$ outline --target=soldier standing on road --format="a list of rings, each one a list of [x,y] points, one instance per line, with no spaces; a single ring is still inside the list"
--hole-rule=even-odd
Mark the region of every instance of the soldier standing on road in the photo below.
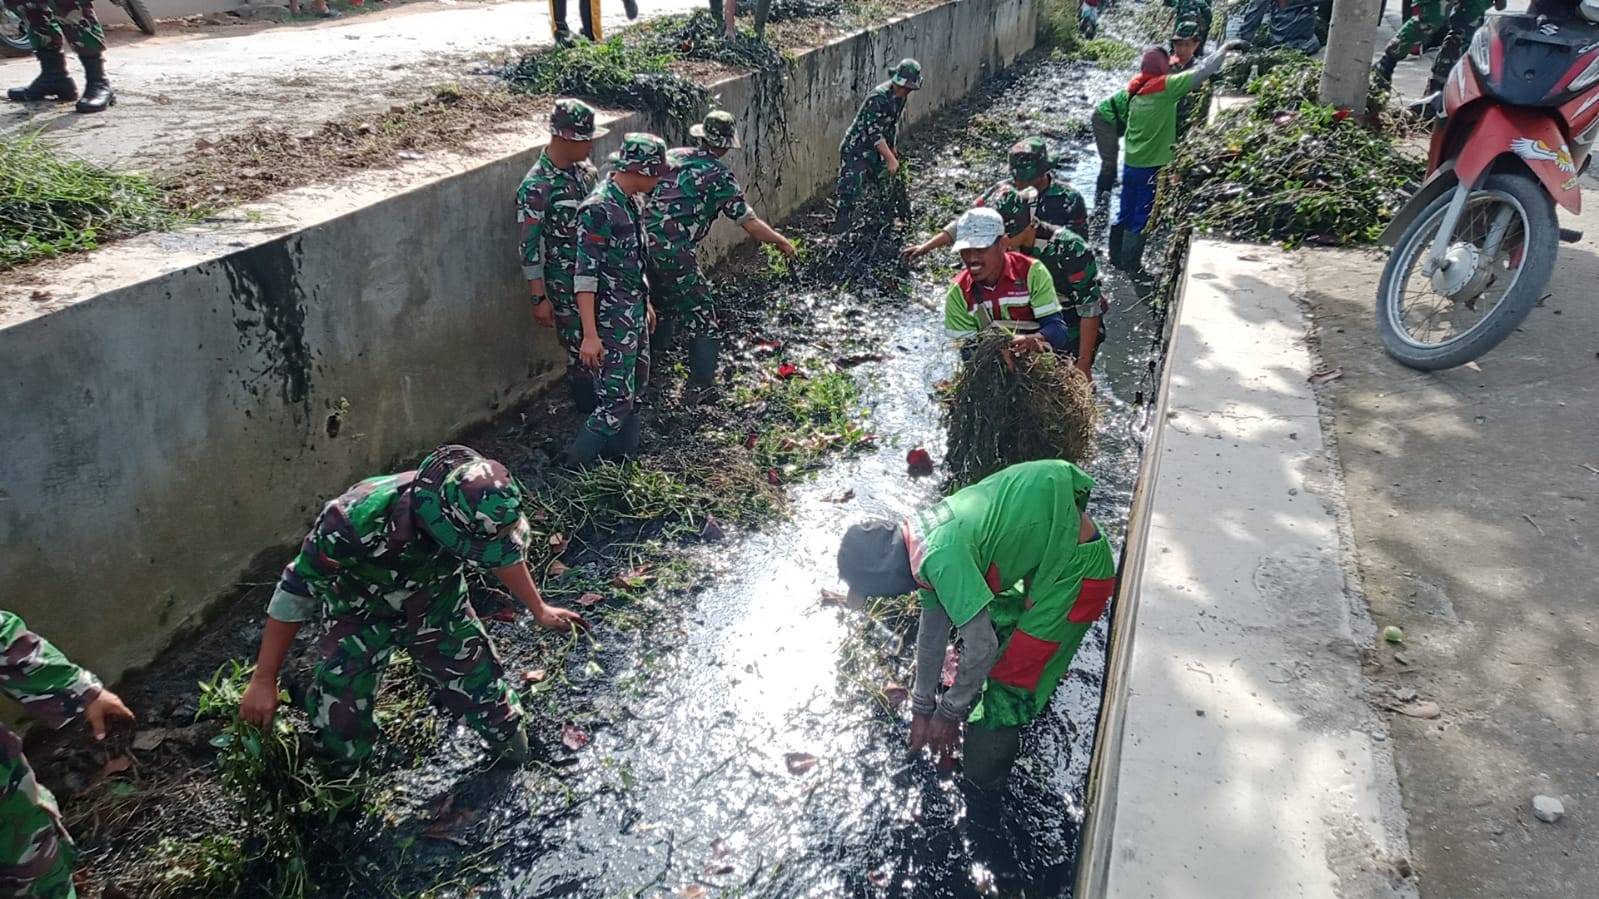
[[[642,197],[655,187],[666,166],[666,144],[654,134],[630,133],[609,160],[611,170],[578,209],[578,254],[574,281],[583,330],[579,361],[596,374],[596,408],[581,425],[567,454],[567,464],[578,468],[590,464],[606,449],[624,457],[637,451],[639,441],[638,396],[649,379],[649,332],[653,330],[655,313],[650,301],[646,273],[647,250],[643,233]]]
[[[489,569],[544,627],[560,631],[585,624],[577,613],[545,604],[525,561],[531,531],[521,512],[524,491],[503,466],[461,445],[445,445],[428,454],[417,470],[365,479],[325,506],[297,556],[286,566],[270,602],[257,665],[240,705],[242,719],[268,727],[279,703],[278,673],[298,630],[320,612],[329,622],[318,648],[320,659],[303,704],[326,754],[351,769],[371,754],[378,731],[373,706],[383,671],[395,649],[406,648],[442,706],[482,735],[494,750],[524,762],[530,755],[521,700],[507,679],[493,645],[468,600],[466,568]]]
[[[593,140],[606,134],[608,130],[594,126],[595,114],[587,104],[575,99],[558,99],[550,118],[551,140],[535,165],[525,175],[517,195],[518,221],[521,227],[520,256],[533,300],[533,316],[544,327],[554,327],[567,356],[567,383],[574,406],[583,413],[593,412],[596,402],[592,376],[579,360],[579,352],[583,334],[573,287],[577,253],[577,208],[597,185],[598,174],[589,160]]]
[[[1428,44],[1437,39],[1441,41],[1424,95],[1429,95],[1441,90],[1453,66],[1458,60],[1469,37],[1481,23],[1490,3],[1497,9],[1504,9],[1505,0],[1466,0],[1446,5],[1444,0],[1421,0],[1413,16],[1405,20],[1373,68],[1373,80],[1378,88],[1388,89],[1398,62],[1415,47]]]
[[[583,36],[592,43],[602,41],[602,32],[600,0],[577,0]],[[554,40],[559,47],[571,47],[574,39],[567,23],[567,0],[549,0],[550,16]],[[636,0],[623,0],[625,12],[629,20],[637,19],[639,12]]]
[[[39,783],[23,752],[22,740],[14,732],[0,724],[0,842],[0,896],[70,899],[75,896],[73,874],[76,851],[50,791]],[[117,695],[104,687],[93,674],[71,662],[51,644],[28,629],[19,616],[0,609],[0,690],[49,727],[60,727],[81,716],[87,720],[96,740],[104,740],[111,719],[132,721],[134,716]]]
[[[915,59],[905,58],[893,69],[891,79],[875,87],[864,100],[840,146],[840,167],[837,183],[838,204],[834,230],[841,233],[849,229],[860,204],[870,196],[879,197],[887,187],[886,180],[898,174],[901,165],[896,152],[898,123],[909,94],[921,87],[922,73],[920,64]]]
[[[76,110],[81,113],[99,113],[115,103],[115,95],[105,73],[104,54],[106,43],[104,30],[93,9],[93,0],[4,0],[4,4],[22,19],[34,53],[40,64],[40,75],[28,86],[8,89],[7,96],[11,102],[76,101]],[[69,44],[78,55],[85,74],[85,86],[81,97],[67,69],[63,47]]]
[[[1038,220],[1053,227],[1067,229],[1080,234],[1086,233],[1088,225],[1087,207],[1080,193],[1070,185],[1054,177],[1052,158],[1044,139],[1032,136],[1017,142],[1010,149],[1007,157],[1011,178],[998,181],[985,190],[975,203],[977,207],[991,206],[996,197],[1005,192],[1027,190],[1034,199],[1034,214]],[[906,261],[914,260],[933,250],[954,243],[958,218],[949,222],[940,232],[921,244],[907,248],[902,255]]]
[[[1104,611],[1114,588],[1115,561],[1107,538],[1085,511],[1094,480],[1077,466],[1061,460],[1041,460],[1009,466],[904,521],[872,521],[850,527],[837,553],[840,576],[849,585],[851,606],[858,608],[866,597],[890,597],[918,591],[921,609],[912,700],[911,753],[928,746],[936,759],[952,761],[964,738],[964,776],[977,790],[996,791],[1003,787],[1019,751],[1021,730],[1041,713],[1067,671],[1084,635]],[[954,684],[940,698],[937,693],[953,626],[962,642]]]
[[[668,150],[665,173],[646,203],[645,231],[649,258],[649,282],[659,318],[651,345],[657,352],[668,347],[681,319],[689,340],[690,387],[700,393],[713,388],[721,342],[719,325],[709,285],[696,259],[696,246],[704,240],[717,216],[724,215],[756,240],[774,245],[786,256],[794,255],[793,243],[758,217],[748,205],[738,181],[723,159],[728,150],[739,146],[732,114],[715,110],[689,130],[699,145]]]

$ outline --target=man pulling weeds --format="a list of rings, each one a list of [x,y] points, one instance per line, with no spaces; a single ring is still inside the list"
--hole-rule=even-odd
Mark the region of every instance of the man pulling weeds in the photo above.
[[[850,527],[838,552],[838,568],[856,608],[867,597],[918,593],[921,605],[912,700],[911,753],[930,748],[935,761],[948,762],[962,753],[964,777],[979,791],[1002,789],[1019,751],[1021,730],[1041,713],[1066,672],[1084,635],[1103,612],[1114,588],[1115,566],[1109,542],[1085,510],[1094,481],[1077,466],[1059,459],[1011,465],[904,521],[872,521]],[[953,628],[961,644],[954,685],[936,695]]]
[[[795,255],[792,243],[756,215],[747,202],[739,182],[723,160],[729,150],[739,147],[734,117],[726,111],[713,111],[689,130],[699,145],[668,150],[665,173],[650,195],[646,208],[645,230],[649,256],[649,282],[659,319],[651,343],[657,353],[669,347],[680,321],[687,333],[691,396],[699,400],[713,388],[721,344],[719,324],[709,284],[697,261],[697,249],[719,215],[727,217],[758,241],[776,246],[786,257]]]
[[[592,464],[605,450],[619,456],[632,455],[639,447],[641,424],[638,417],[638,397],[648,381],[650,359],[648,334],[654,327],[655,312],[650,302],[645,269],[647,254],[643,230],[642,197],[655,187],[667,163],[665,142],[653,134],[630,133],[608,161],[612,170],[578,209],[577,259],[574,282],[583,333],[579,361],[596,374],[596,406],[578,432],[567,454],[567,464],[578,468]]]
[[[1020,140],[1010,148],[1008,155],[1010,178],[996,182],[984,191],[975,206],[991,206],[995,197],[1004,190],[1030,190],[1036,218],[1049,225],[1082,234],[1087,233],[1088,213],[1085,201],[1077,190],[1053,175],[1053,160],[1043,138],[1033,137]],[[956,220],[952,220],[940,232],[921,244],[906,249],[901,256],[907,261],[914,260],[938,248],[949,245],[955,241]]]
[[[495,750],[523,762],[530,756],[521,699],[507,680],[493,645],[468,600],[466,567],[490,569],[542,627],[563,631],[586,624],[578,613],[545,604],[525,561],[531,530],[521,513],[523,489],[503,466],[461,445],[446,445],[427,456],[417,470],[366,479],[326,505],[295,558],[285,568],[270,603],[257,665],[240,705],[241,718],[264,728],[271,724],[279,701],[278,673],[298,630],[320,610],[329,626],[317,647],[320,657],[303,705],[327,754],[352,768],[372,753],[376,736],[375,699],[383,672],[395,648],[406,648],[440,704],[483,736]]]
[[[889,189],[888,181],[899,173],[900,166],[897,150],[898,124],[909,94],[922,86],[922,68],[915,59],[905,58],[892,70],[891,78],[875,87],[864,100],[840,146],[841,163],[837,181],[837,208],[834,229],[838,234],[849,230],[860,205],[869,198],[878,199]]]
[[[0,896],[70,899],[76,895],[73,878],[76,849],[62,821],[53,794],[37,780],[24,754],[22,740],[17,734],[0,724],[0,856]],[[115,693],[105,688],[92,673],[76,665],[51,644],[28,629],[21,617],[0,609],[0,692],[21,704],[28,713],[51,727],[60,727],[80,717],[87,719],[96,741],[105,739],[108,725],[116,719],[132,722],[134,715]]]
[[[596,127],[594,110],[576,99],[559,99],[550,115],[551,141],[522,181],[517,196],[517,216],[521,231],[520,249],[522,266],[532,296],[534,320],[546,327],[553,327],[567,356],[567,384],[574,406],[583,413],[593,412],[596,404],[594,381],[588,369],[583,366],[579,355],[583,334],[574,288],[577,248],[577,209],[594,189],[599,177],[589,158],[594,140],[608,133],[608,129]]]

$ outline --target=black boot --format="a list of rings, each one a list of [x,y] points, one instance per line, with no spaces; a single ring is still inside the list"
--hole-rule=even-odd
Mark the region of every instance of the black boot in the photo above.
[[[1102,171],[1097,177],[1095,194],[1096,200],[1096,206],[1102,207],[1108,204],[1109,196],[1115,185],[1117,176],[1114,171],[1107,172]]]
[[[636,413],[625,418],[618,433],[607,441],[605,451],[606,458],[615,461],[636,456],[641,442],[641,421]]]
[[[581,426],[567,452],[566,465],[572,468],[584,468],[594,463],[607,444],[607,437],[589,429],[586,424]]]
[[[650,334],[650,344],[652,354],[658,355],[667,351],[671,346],[676,336],[681,318],[678,314],[658,314],[655,330]]]
[[[1120,267],[1128,273],[1135,276],[1144,274],[1142,261],[1145,244],[1145,234],[1136,232],[1125,232],[1123,239],[1123,260]]]
[[[103,54],[80,54],[79,58],[85,70],[85,87],[82,98],[76,102],[76,111],[80,113],[90,113],[101,112],[115,103],[116,99],[105,73]]]
[[[1390,90],[1393,75],[1403,53],[1403,48],[1397,46],[1392,41],[1385,49],[1383,54],[1373,66],[1372,75],[1373,85],[1380,90]]]
[[[688,398],[691,404],[698,404],[714,399],[716,388],[716,377],[722,340],[716,337],[696,337],[690,339],[688,350],[690,374],[689,386],[690,394]]]
[[[553,32],[554,41],[558,47],[570,47],[573,42],[572,34],[567,24],[567,5],[566,0],[549,0],[549,11]]]
[[[1118,224],[1113,224],[1110,229],[1108,244],[1110,264],[1114,267],[1120,269],[1123,263],[1123,251],[1125,239],[1125,226]]]
[[[35,102],[54,99],[59,102],[70,102],[78,98],[77,86],[68,74],[63,51],[57,50],[35,50],[35,55],[40,64],[40,75],[28,86],[8,89],[7,98],[13,102]]]
[[[639,8],[636,0],[623,0],[623,4],[626,15],[629,20],[637,20],[639,13]]]
[[[569,373],[566,378],[572,402],[577,411],[586,414],[593,412],[598,403],[593,380],[588,377]]]

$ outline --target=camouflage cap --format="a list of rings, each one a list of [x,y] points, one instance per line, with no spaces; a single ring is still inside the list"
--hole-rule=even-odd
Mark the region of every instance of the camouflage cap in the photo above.
[[[581,100],[566,98],[556,100],[550,118],[551,133],[555,136],[571,140],[593,140],[608,133],[608,128],[596,127],[594,110]]]
[[[691,126],[690,135],[708,146],[722,149],[741,147],[735,128],[735,118],[730,112],[718,110],[708,113],[702,122]]]
[[[1194,21],[1185,21],[1177,24],[1172,34],[1172,40],[1198,40],[1201,36],[1201,31],[1199,23]]]
[[[665,167],[666,147],[665,142],[659,137],[652,134],[635,132],[626,134],[619,149],[610,154],[608,161],[614,171],[640,174],[657,178]]]
[[[984,197],[981,205],[991,208],[999,213],[1003,220],[1006,236],[1013,237],[1019,235],[1033,223],[1034,217],[1033,207],[1036,199],[1036,193],[1031,189],[1019,190],[1007,184]]]
[[[911,90],[920,89],[922,78],[922,68],[919,62],[912,58],[903,58],[891,71],[893,84],[905,87]]]
[[[499,568],[524,560],[531,537],[530,526],[521,514],[523,495],[520,485],[501,463],[485,458],[465,445],[446,445],[433,450],[421,463],[414,483],[416,516],[423,529],[452,555],[484,567]]]
[[[1008,161],[1012,179],[1018,181],[1030,181],[1043,176],[1049,172],[1052,166],[1050,154],[1047,145],[1043,139],[1038,137],[1029,137],[1021,140],[1012,145],[1008,153]]]

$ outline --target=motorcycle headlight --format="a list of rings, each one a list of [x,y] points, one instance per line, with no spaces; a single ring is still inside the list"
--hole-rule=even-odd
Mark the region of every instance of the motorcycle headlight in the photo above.
[[[1489,34],[1487,28],[1479,28],[1473,37],[1469,48],[1468,55],[1477,72],[1485,77],[1489,75],[1491,62],[1490,57]]]
[[[1599,56],[1596,56],[1568,86],[1569,91],[1580,91],[1599,81]]]

